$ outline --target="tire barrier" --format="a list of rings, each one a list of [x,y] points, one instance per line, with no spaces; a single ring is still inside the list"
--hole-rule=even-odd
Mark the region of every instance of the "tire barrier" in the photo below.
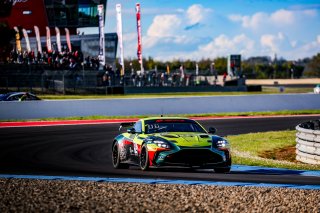
[[[311,164],[320,164],[320,120],[313,120],[315,121],[310,121],[300,124],[296,127],[297,132],[296,135],[296,143],[297,141],[296,150],[296,160],[297,160],[304,163]]]

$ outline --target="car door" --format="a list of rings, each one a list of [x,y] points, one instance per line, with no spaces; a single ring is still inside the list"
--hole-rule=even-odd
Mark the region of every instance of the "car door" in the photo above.
[[[132,161],[138,164],[139,162],[139,158],[142,142],[143,144],[143,140],[147,137],[146,136],[143,131],[142,125],[142,121],[137,121],[134,126],[135,132],[133,135],[132,133],[130,137],[133,141],[133,151],[129,153],[131,153],[131,161]]]

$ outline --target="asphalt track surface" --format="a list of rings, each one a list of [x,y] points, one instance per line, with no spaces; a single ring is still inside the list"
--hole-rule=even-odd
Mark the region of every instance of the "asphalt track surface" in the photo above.
[[[118,130],[119,124],[111,124],[79,125],[36,127],[0,128],[0,174],[57,175],[91,177],[117,177],[148,178],[196,180],[237,182],[271,183],[282,184],[307,184],[320,185],[320,177],[299,175],[299,172],[288,173],[284,172],[274,172],[266,170],[235,171],[228,174],[217,174],[212,171],[180,168],[153,169],[150,171],[142,171],[137,167],[133,166],[129,169],[117,170],[112,167],[111,158],[111,144],[114,137],[119,134]],[[291,117],[253,118],[217,119],[199,121],[204,127],[215,126],[218,130],[218,134],[223,136],[255,132],[294,129],[296,125],[302,122],[320,118],[313,116],[293,116]]]

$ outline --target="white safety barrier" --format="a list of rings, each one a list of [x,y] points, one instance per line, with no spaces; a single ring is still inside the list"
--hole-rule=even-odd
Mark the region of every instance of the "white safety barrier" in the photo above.
[[[299,124],[296,128],[297,131],[296,136],[296,143],[297,141],[296,150],[296,159],[299,161],[310,164],[320,164],[320,133],[319,126],[320,120],[315,120],[317,121],[310,121],[305,123]]]
[[[148,115],[173,114],[200,114],[234,112],[251,112],[272,111],[287,110],[320,109],[320,95],[316,94],[274,94],[270,95],[240,95],[233,96],[229,95],[223,96],[199,96],[191,97],[149,98],[142,97],[140,98],[111,98],[91,100],[61,100],[39,101],[26,101],[22,102],[16,101],[6,101],[0,102],[0,120],[29,119],[49,118],[56,117],[89,116],[95,115],[116,116]]]

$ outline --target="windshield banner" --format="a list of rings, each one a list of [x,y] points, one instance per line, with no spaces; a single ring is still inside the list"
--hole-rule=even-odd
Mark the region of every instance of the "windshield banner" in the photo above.
[[[140,4],[138,3],[136,3],[136,11],[137,27],[138,41],[137,50],[137,54],[138,60],[141,66],[141,70],[142,74],[144,72],[143,68],[142,53],[142,49],[141,32],[141,21]]]
[[[36,35],[37,47],[39,53],[42,53],[42,49],[40,37],[40,34],[38,26],[34,26],[35,34]]]
[[[99,26],[99,52],[98,56],[99,58],[100,64],[103,68],[105,65],[105,46],[104,29],[104,7],[102,4],[97,6],[98,8]]]
[[[24,37],[26,42],[26,46],[27,52],[31,52],[30,42],[29,39],[28,34],[26,30],[27,29],[22,29]]]
[[[51,39],[50,30],[48,26],[46,26],[46,40],[47,48],[47,52],[50,53],[52,52],[51,41]]]
[[[60,35],[60,31],[58,27],[55,27],[56,35],[56,39],[58,51],[60,54],[62,52],[61,43]]]
[[[118,40],[120,52],[120,60],[119,62],[122,68],[121,67],[120,75],[123,76],[124,74],[124,61],[123,46],[123,42],[122,29],[122,25],[121,8],[121,4],[117,4],[116,6],[117,18],[117,30]]]
[[[69,28],[65,28],[66,38],[67,45],[70,53],[71,51],[72,53],[72,48],[70,38],[70,33],[68,29]]]

